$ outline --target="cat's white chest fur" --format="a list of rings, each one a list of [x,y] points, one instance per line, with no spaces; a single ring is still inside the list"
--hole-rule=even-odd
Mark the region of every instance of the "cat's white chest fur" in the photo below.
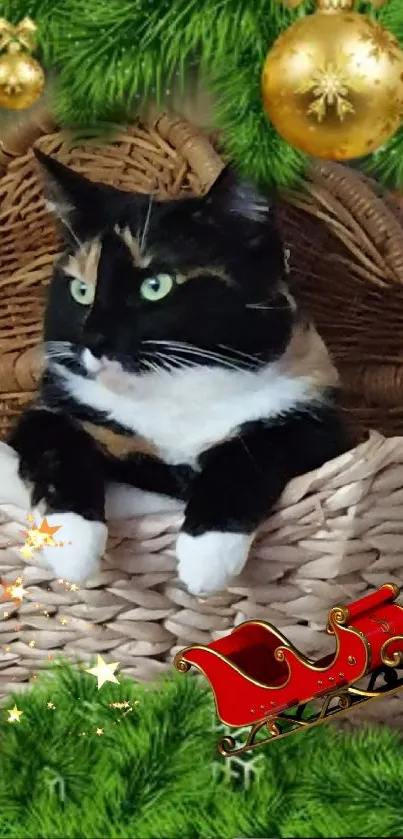
[[[278,416],[291,410],[299,403],[312,400],[312,380],[309,376],[295,378],[283,374],[274,362],[258,372],[225,370],[218,368],[201,368],[171,371],[160,371],[138,376],[110,368],[91,380],[71,372],[59,365],[54,365],[69,391],[76,401],[106,413],[109,418],[151,441],[156,446],[166,463],[195,465],[198,457],[204,450],[237,433],[238,427],[247,422]]]

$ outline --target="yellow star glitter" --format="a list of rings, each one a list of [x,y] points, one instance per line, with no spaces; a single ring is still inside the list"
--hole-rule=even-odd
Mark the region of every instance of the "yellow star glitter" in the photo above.
[[[0,586],[2,587],[3,591],[0,599],[7,601],[14,600],[15,605],[19,605],[22,600],[24,596],[27,592],[22,585],[22,577],[18,577],[14,583],[8,583],[4,581],[0,580]]]
[[[99,736],[104,734],[104,730],[100,728],[97,728],[96,730],[96,734],[99,735]]]
[[[6,710],[9,715],[9,717],[8,722],[12,723],[13,722],[20,722],[20,717],[23,713],[23,711],[18,710],[17,706],[15,705],[13,709]]]
[[[128,713],[133,710],[131,705],[130,704],[126,699],[125,701],[119,702],[115,702],[109,703],[109,707],[116,709],[129,709],[122,715],[124,716]],[[134,702],[135,705],[139,704],[139,699]]]
[[[35,646],[35,640],[31,640],[28,645],[30,648],[34,648]]]
[[[68,621],[66,617],[61,617],[60,619],[60,623],[61,625],[65,625],[69,622]]]
[[[70,591],[74,591],[72,592],[78,591],[78,587],[79,588],[77,584],[74,583],[70,585]]]
[[[53,702],[48,702],[47,704],[47,708],[50,709],[55,709],[56,706],[55,706]]]
[[[33,517],[29,515],[28,520],[31,526],[27,530],[21,531],[21,535],[25,537],[25,543],[20,551],[26,559],[32,558],[33,552],[36,551],[41,551],[44,545],[55,546],[58,544],[54,537],[55,533],[62,527],[60,526],[51,527],[48,523],[46,516],[42,521],[40,528],[36,527]]]
[[[118,680],[114,674],[115,669],[119,666],[120,662],[115,662],[107,664],[102,657],[103,656],[97,655],[97,666],[89,669],[85,669],[86,672],[96,677],[98,681],[98,690],[102,687],[105,682],[110,682],[119,684]]]
[[[21,583],[17,580],[15,584],[9,586],[8,589],[12,599],[20,600],[21,601],[27,592],[23,587]]]

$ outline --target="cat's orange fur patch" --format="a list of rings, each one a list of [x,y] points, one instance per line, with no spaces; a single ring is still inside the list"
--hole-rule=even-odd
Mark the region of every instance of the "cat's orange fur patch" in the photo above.
[[[150,254],[142,253],[141,244],[137,238],[128,227],[123,228],[123,229],[116,225],[114,229],[116,234],[120,237],[130,251],[135,267],[142,268],[146,268],[150,263],[152,258]]]
[[[294,326],[290,342],[282,357],[277,361],[282,373],[294,378],[309,377],[313,382],[312,387],[314,395],[325,388],[339,386],[339,375],[331,359],[325,344],[312,323],[298,321]]]
[[[72,255],[71,254],[63,267],[64,272],[69,276],[79,280],[89,285],[96,285],[97,279],[98,268],[101,250],[101,245],[99,239],[94,239],[82,244],[80,248]]]
[[[124,459],[131,455],[144,455],[159,459],[159,452],[155,446],[144,438],[136,435],[128,436],[118,433],[106,427],[85,421],[81,423],[84,429],[94,440],[100,444],[103,450],[115,458]]]

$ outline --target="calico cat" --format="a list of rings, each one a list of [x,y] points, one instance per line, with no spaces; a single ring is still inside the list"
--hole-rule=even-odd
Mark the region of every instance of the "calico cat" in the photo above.
[[[160,509],[173,507],[179,500],[185,504],[184,522],[176,545],[179,578],[194,595],[205,595],[221,589],[244,567],[256,530],[291,478],[315,468],[344,451],[347,446],[336,408],[338,377],[322,341],[312,324],[303,317],[287,286],[283,247],[274,225],[272,201],[250,185],[239,181],[233,170],[226,168],[206,196],[164,201],[89,181],[38,150],[36,155],[46,176],[48,207],[58,215],[66,248],[54,268],[44,325],[46,364],[37,400],[20,418],[8,441],[18,455],[18,473],[49,522],[63,527],[64,549],[44,547],[44,558],[60,577],[82,581],[97,569],[106,545],[105,488],[118,482],[160,496]]]

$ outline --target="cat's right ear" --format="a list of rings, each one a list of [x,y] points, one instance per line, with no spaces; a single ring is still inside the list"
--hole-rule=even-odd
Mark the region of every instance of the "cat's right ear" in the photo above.
[[[62,232],[66,239],[73,239],[81,241],[92,231],[97,231],[101,220],[106,196],[119,191],[91,181],[38,149],[34,149],[35,156],[40,165],[44,178],[44,191],[47,208],[56,215],[61,225]]]

